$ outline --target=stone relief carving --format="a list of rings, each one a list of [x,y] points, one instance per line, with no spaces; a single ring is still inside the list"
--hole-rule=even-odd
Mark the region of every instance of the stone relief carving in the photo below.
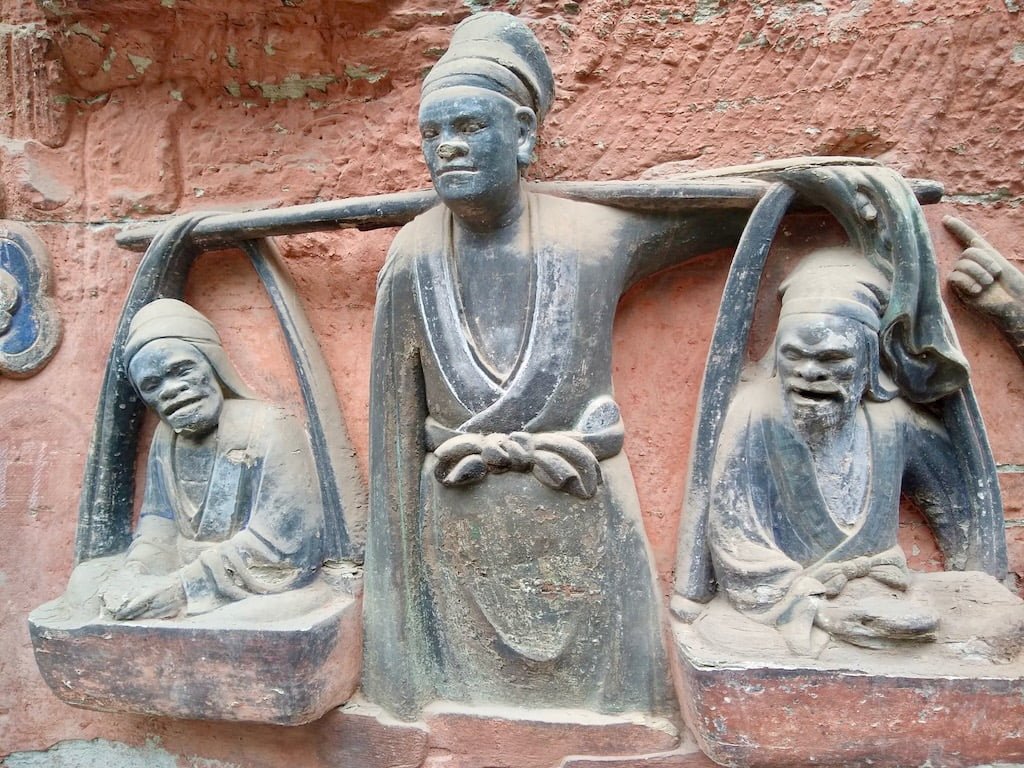
[[[841,700],[871,689],[876,702],[899,712],[927,701],[931,709],[954,706],[967,691],[980,692],[986,707],[1013,707],[1004,692],[1024,675],[1024,603],[1000,582],[1006,578],[1006,544],[995,468],[963,359],[939,293],[934,254],[922,212],[899,177],[885,169],[833,167],[805,175],[784,171],[774,175],[832,213],[845,228],[851,244],[810,254],[780,286],[781,307],[773,347],[758,364],[745,360],[757,289],[766,254],[739,246],[725,291],[705,374],[678,550],[675,634],[684,687],[689,693],[688,720],[706,754],[726,765],[777,765],[796,760],[849,761],[872,754],[871,714],[852,707],[838,725],[832,714],[794,698],[794,691],[814,690],[818,698]],[[913,500],[930,524],[948,572],[912,573],[896,540],[901,495]],[[739,710],[750,705],[721,695],[721,690],[758,690],[761,706],[786,706],[806,729],[830,728],[835,740],[810,747],[798,737],[779,739]],[[907,733],[899,748],[916,754],[927,748],[954,749],[955,718],[924,739]],[[917,704],[903,698],[911,690]]]
[[[551,70],[536,37],[515,17],[497,13],[472,16],[457,27],[450,48],[424,80],[419,120],[424,155],[440,204],[418,217],[398,233],[380,277],[374,339],[371,403],[371,496],[366,561],[364,693],[403,718],[415,718],[431,700],[530,707],[585,707],[602,713],[637,712],[665,715],[674,709],[651,560],[623,439],[624,430],[611,385],[611,326],[618,298],[636,280],[736,236],[736,221],[699,234],[692,216],[639,215],[536,193],[523,186],[520,175],[530,162],[538,129],[554,97]]]
[[[972,309],[988,317],[1006,337],[1018,355],[1024,360],[1024,275],[997,250],[965,222],[955,217],[948,216],[943,219],[943,224],[965,249],[949,277],[949,283],[963,302]]]
[[[458,26],[450,48],[424,80],[418,126],[434,190],[238,214],[186,216],[121,244],[150,243],[126,303],[101,397],[82,497],[77,554],[83,574],[111,557],[119,564],[102,588],[79,589],[108,615],[78,624],[45,605],[31,619],[39,666],[58,695],[81,706],[187,717],[295,723],[314,719],[353,694],[363,648],[362,695],[405,721],[436,718],[437,703],[504,713],[558,709],[568,720],[626,713],[656,723],[661,748],[679,704],[706,752],[729,765],[807,761],[799,747],[758,755],[757,718],[740,718],[751,733],[736,734],[708,702],[751,659],[778,658],[815,685],[834,684],[846,669],[886,691],[886,672],[863,662],[864,655],[888,658],[925,680],[917,692],[951,713],[961,683],[1004,663],[1002,680],[1018,679],[1020,601],[999,584],[1006,570],[1001,508],[992,460],[963,359],[938,294],[934,258],[917,199],[937,199],[934,185],[912,184],[870,160],[805,158],[636,182],[529,185],[522,178],[555,91],[545,52],[526,26],[506,14],[480,13]],[[672,606],[684,682],[677,702],[662,638],[663,612],[612,388],[611,333],[617,301],[637,281],[701,253],[737,246],[702,390]],[[347,435],[309,328],[267,236],[308,231],[401,225],[378,281],[370,407],[370,498],[365,551],[365,598],[359,613],[362,511]],[[209,349],[216,336],[202,317],[163,296],[181,296],[189,266],[199,251],[241,246],[268,288],[293,353],[307,411],[314,471],[289,419],[254,399]],[[845,226],[850,246],[813,255],[786,281],[776,347],[762,376],[740,382],[762,268],[784,214],[799,206],[825,208]],[[922,579],[910,572],[895,539],[900,491],[916,498],[931,521],[950,567],[977,573]],[[215,681],[215,696],[171,700],[149,671],[162,649],[186,636],[204,647],[204,664],[176,673]],[[131,469],[140,418],[135,390],[163,417],[150,453],[149,484],[136,540],[131,541]],[[320,619],[282,626],[278,606],[248,614],[243,606],[295,594],[259,594],[302,583],[321,564],[327,598],[307,605]],[[236,525],[245,473],[254,469],[277,495],[264,509],[250,496],[248,525]],[[161,405],[183,354],[201,398]],[[771,706],[792,706],[775,667],[754,680]],[[946,617],[974,603],[991,633],[969,636]],[[956,673],[936,683],[933,657],[903,653],[932,646],[951,651]],[[242,649],[266,660],[240,682],[223,673]],[[853,751],[872,739],[856,712],[837,743]],[[165,337],[144,332],[166,309],[188,328]],[[270,465],[278,443],[302,466],[277,472]],[[248,702],[253,687],[285,694],[268,706]],[[1007,688],[985,683],[983,700],[1005,705]],[[218,542],[196,547],[208,517]],[[130,674],[110,674],[141,647]],[[832,715],[805,711],[808,725]]]
[[[323,503],[317,491],[314,463],[307,437],[299,423],[282,408],[260,401],[232,366],[211,323],[198,311],[175,299],[160,299],[144,306],[132,319],[123,357],[130,377],[141,398],[160,418],[148,455],[143,503],[134,539],[124,557],[92,559],[81,565],[72,579],[68,597],[98,595],[106,612],[115,620],[164,618],[204,613],[248,597],[281,593],[308,585],[323,563]]]
[[[847,249],[834,249],[810,254],[780,286],[781,306],[770,371],[744,384],[737,392],[724,424],[715,464],[710,514],[710,537],[715,576],[732,604],[746,616],[778,628],[795,654],[819,654],[829,637],[870,648],[897,647],[906,643],[933,641],[940,618],[924,597],[915,597],[905,555],[896,541],[901,491],[915,500],[933,528],[949,569],[994,570],[995,563],[979,545],[967,498],[971,486],[963,481],[947,431],[933,415],[901,398],[880,361],[878,333],[889,298],[889,280],[860,254]]]
[[[912,403],[929,404],[953,435],[964,473],[976,479],[978,492],[969,496],[971,528],[967,535],[977,539],[972,551],[981,569],[1000,579],[1006,574],[1005,541],[995,468],[968,378],[968,369],[939,293],[935,259],[923,214],[907,182],[890,170],[879,167],[834,166],[807,173],[801,168],[769,170],[770,174],[805,198],[818,203],[839,220],[850,239],[850,246],[879,270],[889,283],[887,299],[879,322],[878,343],[883,369],[897,392]],[[754,308],[752,292],[759,282],[767,251],[747,248],[741,241],[724,294],[705,377],[697,428],[702,436],[693,459],[680,537],[676,586],[676,612],[684,616],[691,607],[683,600],[704,603],[714,594],[715,585],[707,534],[707,510],[710,503],[711,477],[724,416],[746,363],[746,351]],[[771,237],[788,202],[771,216],[764,215],[765,237]]]
[[[0,374],[15,377],[30,376],[46,365],[55,352],[60,340],[60,323],[52,293],[52,264],[47,248],[27,226],[9,221],[0,221]]]
[[[69,703],[93,708],[183,717],[296,724],[315,719],[350,697],[358,681],[360,641],[358,542],[351,539],[340,501],[359,503],[359,483],[326,367],[276,249],[267,241],[240,242],[270,294],[292,352],[307,413],[307,430],[282,407],[259,401],[231,364],[210,321],[183,301],[158,296],[181,291],[188,268],[198,253],[188,235],[202,215],[172,220],[151,245],[136,276],[114,342],[99,407],[80,511],[79,559],[64,595],[30,614],[30,627],[40,669],[50,686]],[[150,446],[141,512],[134,538],[125,534],[132,517],[131,467],[143,403],[160,417]],[[199,662],[191,656],[192,642],[203,648]]]

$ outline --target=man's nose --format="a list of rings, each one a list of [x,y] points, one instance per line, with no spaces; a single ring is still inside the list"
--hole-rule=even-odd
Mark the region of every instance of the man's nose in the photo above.
[[[160,398],[164,400],[171,400],[187,388],[188,384],[184,379],[175,378],[165,381],[160,392]]]
[[[806,360],[798,365],[796,371],[799,376],[806,381],[819,381],[827,378],[827,371],[817,361],[811,360]]]
[[[437,151],[438,157],[443,160],[449,161],[457,157],[463,156],[468,153],[468,148],[464,142],[453,140],[447,140],[439,144]]]

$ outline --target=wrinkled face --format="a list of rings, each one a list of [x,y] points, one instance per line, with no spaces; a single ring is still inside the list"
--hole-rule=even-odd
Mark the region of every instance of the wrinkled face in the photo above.
[[[518,193],[520,167],[529,163],[536,138],[536,119],[532,110],[517,105],[508,98],[486,89],[464,86],[452,86],[428,94],[421,103],[419,118],[423,154],[436,190],[444,203],[469,202],[497,207]]]
[[[800,314],[782,318],[776,336],[776,353],[777,369],[788,409],[799,426],[831,429],[853,416],[868,383],[868,348],[865,334],[869,330],[856,320],[827,314]]]
[[[206,357],[192,345],[179,339],[159,339],[145,345],[131,360],[128,368],[130,377],[147,406],[155,410],[163,421],[177,433],[192,436],[201,436],[216,428],[223,404],[223,395],[218,379]]]

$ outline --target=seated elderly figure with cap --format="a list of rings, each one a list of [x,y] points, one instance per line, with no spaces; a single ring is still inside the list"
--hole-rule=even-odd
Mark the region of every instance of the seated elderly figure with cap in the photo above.
[[[537,194],[520,177],[531,162],[539,125],[554,102],[554,78],[540,43],[523,23],[505,13],[480,13],[460,23],[448,50],[424,80],[419,116],[423,155],[441,203],[399,231],[380,276],[375,318],[370,425],[371,496],[366,549],[364,690],[371,699],[403,717],[414,718],[433,699],[539,707],[584,706],[600,712],[670,712],[674,706],[659,613],[659,596],[629,463],[623,451],[623,424],[612,394],[611,329],[619,297],[633,284],[660,269],[737,241],[747,214],[726,212],[709,228],[695,215],[641,213]]]
[[[207,318],[181,301],[161,299],[142,307],[132,320],[123,355],[129,377],[142,399],[160,418],[150,448],[144,497],[136,535],[119,569],[101,588],[102,599],[114,620],[160,618],[202,613],[253,595],[280,593],[302,585],[314,576],[321,562],[323,512],[307,437],[298,422],[279,408],[255,399],[227,358],[217,333]]]
[[[928,520],[950,569],[964,569],[969,551],[966,492],[946,431],[934,417],[898,396],[880,365],[878,330],[888,297],[888,280],[861,255],[849,249],[833,249],[810,254],[780,286],[782,305],[774,346],[774,368],[770,374],[741,385],[726,417],[714,467],[710,516],[710,539],[715,576],[734,607],[750,618],[778,628],[792,651],[816,656],[830,636],[869,648],[932,640],[938,619],[929,607],[903,595],[912,582],[905,555],[896,542],[901,493],[910,496]]]

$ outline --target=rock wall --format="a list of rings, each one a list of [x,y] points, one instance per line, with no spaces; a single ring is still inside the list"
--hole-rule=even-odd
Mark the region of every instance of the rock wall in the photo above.
[[[943,182],[947,198],[927,211],[945,275],[960,251],[938,222],[950,212],[969,220],[1013,261],[1024,260],[1024,16],[1017,0],[678,0],[447,0],[121,0],[0,0],[0,217],[31,224],[51,250],[65,340],[53,360],[33,379],[0,381],[0,750],[10,766],[97,764],[207,766],[347,765],[360,739],[324,725],[293,729],[168,721],[73,710],[54,698],[36,672],[25,621],[28,611],[61,592],[71,567],[78,495],[94,410],[112,332],[139,256],[116,248],[113,238],[123,224],[190,210],[265,207],[424,187],[429,181],[419,152],[416,116],[419,80],[443,51],[455,23],[476,9],[506,10],[528,19],[548,50],[558,82],[558,100],[543,128],[532,179],[632,179],[659,162],[697,169],[805,154],[875,157],[907,175]],[[697,391],[727,266],[727,254],[715,254],[646,282],[622,301],[616,330],[615,377],[637,483],[660,577],[668,589]],[[298,235],[281,243],[326,354],[365,471],[370,335],[375,279],[393,232]],[[1001,470],[1012,571],[1024,572],[1024,367],[993,328],[948,298]],[[218,323],[230,352],[253,387],[271,399],[294,402],[297,388],[268,302],[237,253],[207,254],[191,279],[189,298]],[[774,274],[812,243],[837,239],[836,227],[814,216],[792,218],[774,255]],[[937,552],[918,516],[907,510],[900,537],[916,568],[939,567]],[[754,343],[764,345],[772,330],[764,319]]]

